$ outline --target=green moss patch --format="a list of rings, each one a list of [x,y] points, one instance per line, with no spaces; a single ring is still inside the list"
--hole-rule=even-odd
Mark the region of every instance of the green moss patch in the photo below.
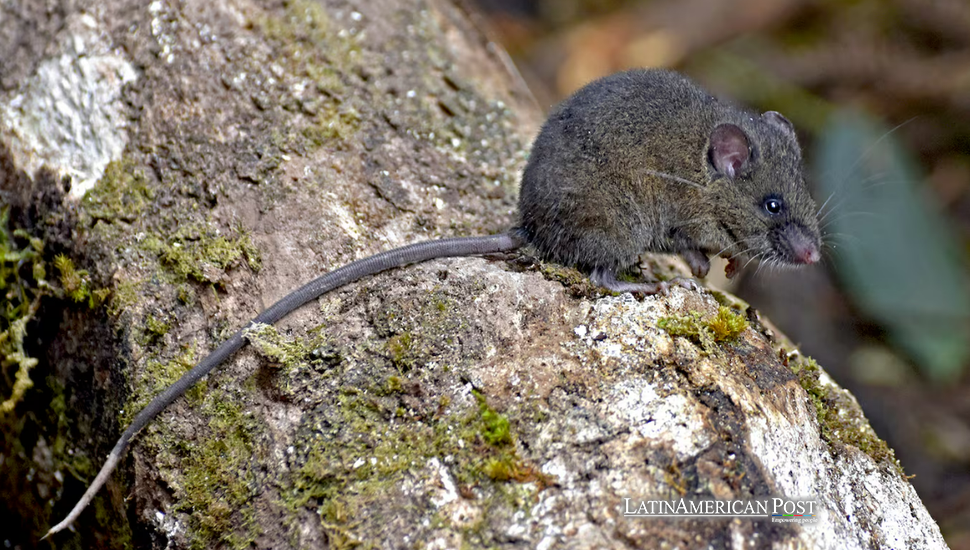
[[[63,293],[72,300],[79,303],[86,302],[89,308],[96,308],[102,303],[109,293],[109,289],[93,289],[89,273],[85,270],[78,270],[71,259],[62,254],[55,256],[53,263],[60,275],[59,279]]]
[[[437,291],[422,293],[416,293],[406,299],[395,300],[389,303],[380,311],[375,312],[371,320],[378,335],[387,338],[384,348],[385,353],[395,367],[403,373],[432,361],[439,360],[454,348],[456,341],[456,334],[461,334],[465,327],[465,319],[454,314],[459,308],[454,299]]]
[[[9,226],[9,208],[3,208],[0,212],[0,290],[4,297],[0,313],[0,370],[3,374],[0,384],[3,400],[0,404],[0,414],[10,414],[23,398],[25,393],[34,383],[30,377],[30,372],[38,363],[37,359],[29,356],[24,348],[27,326],[36,316],[42,297],[51,294],[52,290],[46,280],[47,267],[43,257],[43,241],[29,236],[24,230],[11,230]]]
[[[816,411],[822,438],[831,444],[850,445],[857,448],[878,462],[887,464],[900,475],[904,475],[902,466],[895,457],[894,452],[886,443],[875,434],[857,403],[846,390],[839,388],[832,384],[824,384],[820,381],[821,369],[813,359],[799,354],[790,361],[789,366],[798,377],[800,384],[808,394]]]
[[[368,544],[354,535],[357,523],[382,509],[393,510],[400,485],[426,470],[429,461],[436,460],[447,469],[463,494],[473,491],[482,498],[479,505],[488,509],[489,501],[526,508],[548,481],[532,464],[520,458],[516,451],[516,437],[512,421],[491,407],[483,395],[475,393],[477,407],[433,417],[415,417],[395,403],[394,399],[374,399],[375,392],[348,389],[340,397],[340,418],[314,428],[301,430],[304,434],[294,446],[308,451],[294,466],[286,494],[287,507],[295,513],[304,508],[314,509],[321,519],[321,524],[330,537],[344,545]],[[402,385],[391,379],[374,387],[386,396]],[[407,394],[402,387],[397,396],[402,398]],[[440,403],[444,406],[451,401],[443,398]]]
[[[154,198],[154,191],[142,168],[137,166],[128,156],[119,160],[110,162],[98,184],[85,194],[82,203],[87,214],[99,220],[134,222],[149,207]]]
[[[476,392],[475,396],[479,404],[479,410],[481,417],[481,421],[483,425],[482,436],[486,442],[495,447],[500,447],[512,444],[513,442],[510,430],[510,424],[508,418],[504,415],[499,414],[495,410],[488,406],[487,401],[482,394]]]
[[[152,236],[144,238],[141,243],[141,248],[158,255],[161,264],[181,282],[190,279],[205,283],[217,283],[224,269],[234,262],[242,258],[252,270],[257,271],[261,268],[260,254],[248,234],[241,232],[231,237],[216,234],[204,227],[191,226],[179,230],[169,238],[165,240]]]
[[[355,40],[334,30],[322,4],[305,0],[295,0],[284,3],[285,12],[281,17],[269,16],[257,20],[256,24],[269,39],[278,42],[281,55],[278,62],[286,66],[291,75],[308,78],[315,88],[315,94],[309,94],[292,106],[284,99],[283,104],[306,115],[305,123],[297,131],[307,147],[313,149],[325,145],[340,146],[359,130],[363,118],[351,100],[346,97],[345,73],[354,65],[360,51]]]
[[[201,412],[209,419],[207,435],[182,445],[186,457],[179,463],[183,469],[180,475],[181,493],[176,509],[184,512],[194,528],[189,531],[196,535],[191,544],[195,548],[212,548],[220,543],[232,548],[250,548],[259,534],[254,501],[259,492],[260,461],[264,459],[266,441],[256,441],[262,430],[254,415],[246,413],[243,405],[237,400],[223,392],[205,397]]]
[[[589,298],[597,296],[602,292],[609,292],[596,286],[590,281],[588,276],[582,273],[576,269],[559,265],[553,263],[543,262],[540,266],[540,272],[547,280],[559,282],[564,286],[572,297]]]
[[[283,337],[274,326],[260,323],[256,323],[244,329],[243,335],[254,347],[260,354],[278,364],[287,370],[298,368],[308,356],[312,347],[304,344],[293,338]]]
[[[141,374],[129,384],[133,391],[120,421],[122,425],[128,425],[137,413],[141,411],[154,397],[170,386],[197,363],[197,350],[193,347],[170,360],[162,361],[155,359],[149,359],[146,364],[146,368],[139,370]],[[205,392],[205,383],[197,383],[186,391],[186,395],[191,402],[198,403]]]
[[[735,340],[748,326],[748,322],[743,315],[725,306],[719,306],[717,314],[705,318],[701,313],[691,312],[686,315],[678,315],[661,318],[658,322],[658,327],[674,336],[684,336],[698,344],[707,352],[712,352],[718,344]]]

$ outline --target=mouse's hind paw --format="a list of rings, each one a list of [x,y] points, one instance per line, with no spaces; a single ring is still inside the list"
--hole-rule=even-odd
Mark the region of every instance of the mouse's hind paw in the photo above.
[[[668,289],[672,286],[679,286],[685,289],[699,293],[703,291],[703,288],[699,282],[694,279],[686,277],[678,277],[664,282]],[[664,292],[665,295],[668,292]]]
[[[595,268],[590,275],[590,280],[596,285],[611,291],[621,293],[627,292],[648,295],[667,295],[672,286],[679,286],[688,290],[700,292],[702,287],[694,280],[689,278],[679,277],[666,281],[647,283],[636,283],[619,281],[613,272],[605,268]]]

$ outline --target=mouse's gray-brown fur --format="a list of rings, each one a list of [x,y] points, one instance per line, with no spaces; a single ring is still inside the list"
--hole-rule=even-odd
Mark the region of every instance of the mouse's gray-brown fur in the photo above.
[[[617,290],[656,290],[654,286],[617,283],[615,274],[634,265],[643,252],[669,252],[683,255],[697,277],[705,276],[709,268],[708,257],[719,254],[728,257],[758,256],[764,261],[786,264],[814,263],[819,257],[820,240],[815,205],[803,180],[800,148],[791,124],[778,113],[752,114],[713,97],[679,74],[660,70],[634,70],[599,79],[580,90],[553,110],[536,140],[522,182],[519,204],[522,234],[545,258],[589,272],[595,283]]]
[[[663,283],[624,283],[616,280],[617,273],[632,266],[643,252],[673,252],[685,257],[695,276],[702,277],[709,271],[709,256],[718,254],[732,258],[731,271],[739,257],[752,256],[774,263],[806,264],[818,261],[820,243],[815,207],[802,178],[800,150],[791,124],[778,113],[751,114],[712,97],[685,78],[670,71],[638,70],[608,76],[585,87],[554,110],[537,138],[521,184],[519,227],[500,235],[449,239],[413,244],[353,262],[304,285],[265,310],[154,399],[135,418],[121,436],[96,477],[67,517],[49,530],[45,537],[64,529],[75,520],[112,473],[132,437],[180,395],[246,344],[243,331],[254,323],[271,324],[324,293],[380,271],[437,258],[509,251],[531,243],[547,259],[584,269],[595,283],[613,290],[653,293],[666,289]]]

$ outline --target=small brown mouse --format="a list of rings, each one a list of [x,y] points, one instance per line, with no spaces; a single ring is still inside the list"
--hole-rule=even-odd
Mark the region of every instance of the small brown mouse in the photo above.
[[[580,268],[597,284],[616,291],[656,292],[664,287],[658,284],[617,282],[616,274],[634,265],[642,252],[665,252],[681,254],[696,277],[704,277],[710,268],[708,257],[716,255],[732,258],[728,275],[733,275],[739,258],[750,256],[772,264],[810,264],[819,260],[821,243],[815,203],[810,196],[802,174],[801,152],[792,124],[776,111],[756,115],[715,99],[679,73],[660,70],[632,70],[600,79],[582,88],[553,111],[536,140],[522,182],[520,194],[520,232],[546,259]]]
[[[767,263],[787,265],[811,264],[819,260],[821,243],[815,206],[803,179],[800,147],[791,123],[776,111],[755,115],[716,99],[681,75],[665,70],[632,70],[596,80],[561,103],[551,114],[536,139],[520,185],[520,225],[506,233],[491,236],[444,239],[409,245],[353,262],[307,283],[268,308],[155,398],[137,416],[121,436],[96,477],[67,517],[49,530],[45,537],[70,526],[112,473],[132,437],[179,396],[245,344],[244,330],[255,323],[270,324],[328,291],[385,270],[435,258],[504,252],[532,244],[544,259],[575,267],[589,274],[594,283],[611,290],[655,293],[666,290],[665,282],[621,283],[616,275],[632,267],[643,252],[667,252],[682,255],[697,278],[707,275],[710,255],[729,257],[728,275],[737,271],[740,258],[757,258]]]

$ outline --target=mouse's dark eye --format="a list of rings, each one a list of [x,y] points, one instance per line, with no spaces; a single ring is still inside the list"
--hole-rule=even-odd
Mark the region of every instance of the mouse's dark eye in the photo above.
[[[763,205],[764,210],[772,215],[777,215],[781,213],[784,207],[784,203],[781,199],[774,197],[769,197],[764,200]]]

